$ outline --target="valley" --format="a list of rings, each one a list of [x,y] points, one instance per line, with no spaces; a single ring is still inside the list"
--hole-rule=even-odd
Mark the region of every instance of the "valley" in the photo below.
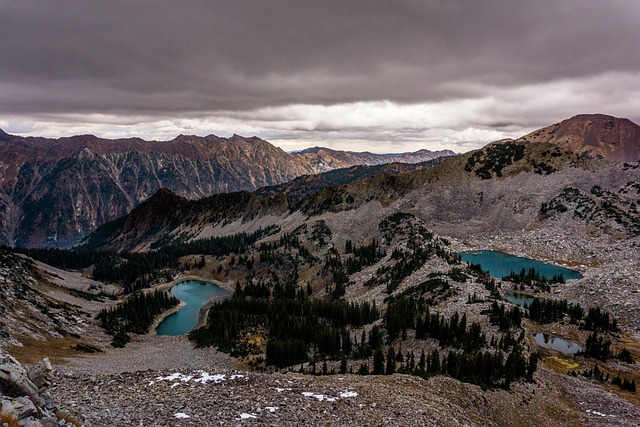
[[[324,177],[304,177],[253,192],[227,192],[193,200],[163,188],[121,217],[99,226],[73,250],[9,248],[2,249],[2,348],[27,365],[36,362],[48,350],[55,366],[51,378],[54,406],[93,425],[199,425],[216,420],[223,424],[291,424],[302,418],[315,425],[638,425],[640,405],[636,384],[640,381],[640,211],[640,167],[637,161],[621,162],[549,142],[520,140],[498,141],[478,150],[417,165],[328,172]],[[184,336],[156,335],[157,325],[182,306],[164,291],[188,280],[212,281],[231,294],[227,299],[205,302],[198,326]],[[536,270],[491,275],[483,267],[461,260],[460,252],[492,250],[563,266],[581,274],[573,276],[545,275]],[[513,292],[524,295],[527,307],[509,301]]]

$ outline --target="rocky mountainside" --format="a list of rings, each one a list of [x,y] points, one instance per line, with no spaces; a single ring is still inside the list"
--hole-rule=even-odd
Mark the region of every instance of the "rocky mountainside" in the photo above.
[[[640,180],[640,169],[637,164],[623,164],[584,157],[551,144],[506,141],[492,144],[480,150],[444,160],[440,165],[398,175],[380,174],[344,185],[328,187],[299,200],[287,199],[284,194],[270,197],[238,193],[221,195],[196,201],[179,199],[162,204],[162,212],[156,208],[157,203],[142,204],[128,216],[99,228],[89,239],[92,248],[107,247],[117,250],[154,247],[160,242],[183,241],[255,228],[327,213],[348,217],[353,222],[369,222],[398,210],[411,213],[432,225],[442,234],[458,237],[471,233],[489,233],[535,228],[557,216],[567,215],[567,211],[596,234],[615,231],[627,236],[638,235],[640,220],[637,184]],[[162,197],[177,198],[165,192]],[[136,218],[149,218],[142,222]]]
[[[115,300],[116,287],[91,280],[83,277],[78,273],[73,273],[54,268],[8,250],[0,249],[0,346],[12,349],[12,353],[24,360],[32,360],[39,354],[50,356],[58,356],[58,354],[47,353],[49,341],[63,341],[66,345],[66,353],[73,354],[83,350],[85,342],[84,337],[89,336],[95,337],[96,331],[92,326],[92,319],[99,311]],[[22,347],[26,344],[30,349],[25,353]],[[39,347],[41,351],[34,351],[33,346]]]
[[[419,424],[424,425],[633,425],[638,415],[637,392],[617,387],[614,378],[638,382],[638,289],[640,165],[593,159],[550,144],[505,141],[444,161],[439,165],[396,175],[383,174],[323,189],[300,199],[242,193],[221,195],[193,202],[163,190],[114,226],[101,227],[91,240],[99,246],[147,252],[123,255],[122,267],[138,258],[157,261],[157,268],[213,280],[237,296],[210,308],[207,324],[189,336],[199,346],[214,345],[229,354],[239,371],[232,371],[217,355],[211,363],[186,364],[201,351],[175,353],[187,343],[150,337],[121,352],[109,351],[87,363],[80,361],[69,368],[76,374],[57,378],[67,403],[84,406],[89,419],[125,424],[139,421],[161,425],[197,423],[214,418],[223,422],[294,423],[301,417],[312,424],[335,425]],[[516,283],[489,276],[460,261],[455,252],[478,248],[503,250],[578,267],[585,278],[548,285]],[[511,292],[516,289],[544,299],[545,304],[581,303],[581,308],[545,321],[509,302]],[[599,307],[608,309],[606,326],[597,326],[597,335],[610,341],[610,354],[603,359],[587,344],[595,333],[590,314],[596,298]],[[504,390],[473,375],[500,372],[500,364],[490,367],[479,362],[490,355],[506,361],[516,379]],[[540,334],[555,335],[590,349],[585,355],[566,355],[538,343]],[[380,308],[380,318],[347,321],[330,315],[364,303]],[[205,244],[167,245],[214,236],[229,245],[226,252]],[[423,331],[428,325],[457,325],[455,332],[438,336]],[[320,339],[296,357],[298,341],[317,333]],[[214,394],[216,405],[193,405],[191,398]],[[110,375],[126,359],[138,372]],[[75,398],[76,390],[94,390],[96,398],[88,402]],[[429,373],[422,378],[413,365],[424,359]],[[248,233],[271,225],[270,231],[254,241]],[[181,261],[178,267],[161,259],[172,255]],[[523,356],[530,368],[512,367]],[[378,326],[384,330],[384,340],[373,333]],[[610,327],[609,314],[616,317],[618,327]],[[477,331],[475,345],[465,331]],[[153,357],[153,372],[142,372]],[[596,367],[609,378],[594,378]],[[284,355],[295,359],[278,360],[278,347]],[[315,303],[327,305],[313,312]],[[386,350],[371,352],[374,345]]]
[[[331,170],[350,167],[356,165],[380,165],[390,163],[406,163],[410,164],[423,162],[435,159],[440,157],[453,156],[457,154],[450,150],[431,151],[423,149],[415,152],[390,154],[376,154],[368,152],[355,152],[334,150],[322,147],[312,147],[293,154],[302,158],[313,168],[315,173],[325,172]]]
[[[522,137],[521,140],[535,142],[548,142],[579,153],[585,152],[593,156],[600,156],[606,159],[621,162],[634,162],[640,160],[640,126],[627,119],[619,118],[601,114],[582,114],[535,131]]]
[[[36,138],[25,138],[8,134],[0,130],[0,243],[18,246],[70,247],[99,225],[125,214],[162,187],[192,200],[218,193],[247,190],[283,183],[301,175],[359,164],[376,164],[393,162],[395,158],[367,153],[348,153],[347,158],[320,166],[311,164],[303,154],[289,154],[257,137],[247,138],[235,135],[230,138],[222,138],[212,135],[202,137],[181,135],[170,141],[147,141],[137,138],[110,140],[87,135],[56,139]],[[400,156],[405,161],[422,161],[448,153],[419,153]],[[331,155],[340,157],[340,152],[331,150]]]

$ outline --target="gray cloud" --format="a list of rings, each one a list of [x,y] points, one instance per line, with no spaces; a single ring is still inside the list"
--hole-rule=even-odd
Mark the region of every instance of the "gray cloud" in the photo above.
[[[197,126],[225,126],[251,119],[252,124],[241,126],[285,140],[310,131],[366,130],[366,114],[350,122],[332,117],[317,117],[332,110],[296,109],[290,106],[348,107],[358,103],[389,101],[400,109],[417,105],[432,106],[440,114],[459,114],[464,120],[450,119],[447,126],[426,107],[422,125],[415,116],[394,130],[401,136],[403,128],[446,129],[461,132],[468,128],[507,133],[556,121],[570,115],[585,112],[616,113],[638,121],[640,113],[626,94],[639,91],[640,56],[636,52],[640,35],[640,3],[621,0],[541,0],[536,2],[455,0],[379,1],[325,1],[307,2],[293,1],[250,1],[216,2],[208,1],[0,2],[0,114],[6,124],[33,122],[33,129],[49,126],[74,129],[74,123],[106,132],[109,120],[114,133],[125,121],[150,124],[169,120],[176,129],[189,122],[197,133],[219,130]],[[554,104],[539,95],[556,96],[547,90],[567,87],[569,92]],[[370,128],[394,129],[392,125],[375,115]],[[473,104],[473,114],[453,108],[467,108]],[[530,101],[537,98],[539,107]]]

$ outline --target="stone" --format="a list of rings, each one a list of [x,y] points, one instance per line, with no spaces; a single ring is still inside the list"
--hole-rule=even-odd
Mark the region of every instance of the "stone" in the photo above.
[[[19,419],[24,419],[37,414],[38,410],[30,398],[26,396],[22,396],[13,400],[12,407],[13,405],[13,411]]]
[[[45,403],[38,394],[38,389],[29,378],[25,369],[15,358],[8,354],[4,354],[0,359],[0,387],[4,389],[7,394],[11,396],[22,396],[27,395],[33,402],[37,406],[41,406]]]
[[[52,371],[52,367],[50,362],[48,358],[44,358],[42,361],[26,369],[28,377],[34,385],[40,389],[49,385],[50,384],[49,375]]]

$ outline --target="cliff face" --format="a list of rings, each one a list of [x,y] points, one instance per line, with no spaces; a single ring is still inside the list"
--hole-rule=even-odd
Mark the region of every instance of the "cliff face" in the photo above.
[[[181,135],[170,141],[146,141],[138,138],[111,140],[85,135],[55,139],[18,137],[0,131],[0,245],[70,247],[103,223],[126,214],[161,188],[167,188],[180,195],[192,199],[200,198],[219,193],[247,190],[284,183],[302,175],[338,167],[395,161],[393,157],[363,153],[350,153],[347,160],[329,162],[332,166],[317,167],[301,154],[290,154],[257,137],[247,138],[235,135],[229,138],[222,138],[212,135],[202,137]],[[427,155],[421,151],[415,158],[422,159]],[[403,158],[408,162],[413,156],[407,153]],[[333,156],[339,156],[341,152],[330,150]]]
[[[634,162],[640,160],[640,126],[628,120],[600,114],[586,114],[575,116],[571,118],[533,132],[520,139],[524,141],[535,142],[546,142],[555,144],[563,148],[580,153],[585,152],[593,156],[601,156],[606,159],[621,162]]]

